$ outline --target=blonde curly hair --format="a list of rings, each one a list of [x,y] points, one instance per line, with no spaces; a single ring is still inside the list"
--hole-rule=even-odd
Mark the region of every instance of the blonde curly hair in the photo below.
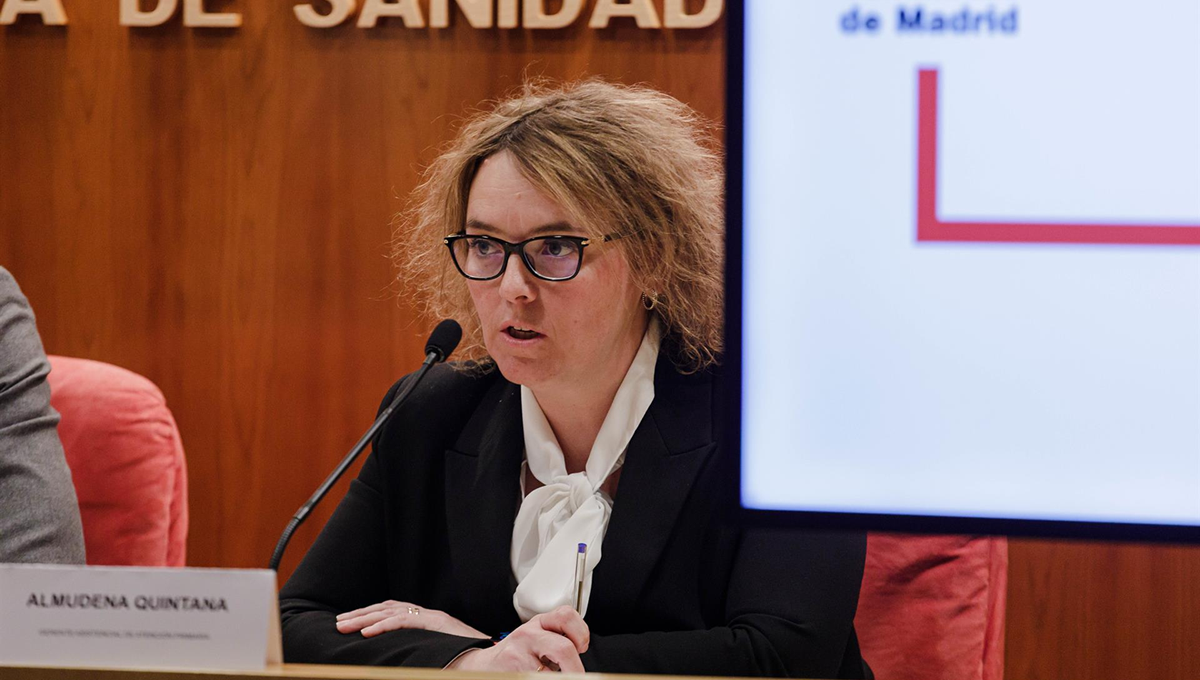
[[[618,85],[594,79],[555,87],[537,82],[525,84],[520,92],[468,118],[450,144],[427,169],[411,197],[409,209],[396,217],[392,253],[406,291],[416,292],[420,311],[432,318],[453,317],[464,327],[464,339],[457,355],[477,367],[490,365],[478,318],[464,278],[455,270],[442,237],[463,231],[470,187],[482,160],[502,151],[509,151],[528,180],[559,204],[583,231],[594,238],[615,233],[631,236],[617,240],[636,284],[654,304],[651,313],[659,317],[673,362],[681,371],[694,372],[715,363],[722,349],[724,229],[722,165],[711,126],[680,101],[647,87]]]

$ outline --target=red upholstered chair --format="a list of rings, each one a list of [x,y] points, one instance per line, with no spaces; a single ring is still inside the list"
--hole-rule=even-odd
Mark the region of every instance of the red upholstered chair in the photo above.
[[[879,680],[1003,680],[1004,628],[1007,575],[1007,540],[999,537],[946,536],[921,536],[890,534],[871,534],[868,538],[867,561],[855,623],[863,655]]]
[[[115,366],[90,360],[50,356],[51,405],[61,414],[59,432],[79,500],[88,565],[184,566],[188,520],[186,467],[178,429],[159,389],[145,377]]]

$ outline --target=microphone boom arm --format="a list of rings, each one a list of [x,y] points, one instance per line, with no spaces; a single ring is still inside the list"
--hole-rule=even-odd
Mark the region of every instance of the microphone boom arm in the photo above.
[[[411,380],[379,415],[371,426],[314,493],[295,513],[284,530],[270,558],[269,566],[270,570],[277,570],[283,554],[295,531],[307,518],[311,511],[323,498],[363,451],[367,445],[396,409],[421,381],[430,368],[445,357],[440,351],[431,351]]]

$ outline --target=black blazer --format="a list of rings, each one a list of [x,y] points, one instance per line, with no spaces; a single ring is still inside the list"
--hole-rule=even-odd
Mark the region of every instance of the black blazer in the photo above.
[[[738,529],[730,520],[729,463],[722,454],[720,405],[713,373],[681,375],[662,352],[655,372],[655,397],[629,445],[586,614],[592,641],[582,660],[588,671],[751,676],[861,677],[864,670],[852,624],[863,570],[866,536],[783,530]],[[491,635],[513,630],[521,624],[512,604],[514,584],[509,558],[512,530],[521,498],[519,474],[524,450],[518,388],[496,372],[468,376],[444,366],[435,368],[374,441],[374,450],[327,525],[280,594],[286,661],[442,667],[464,649],[491,643],[415,629],[394,631],[370,639],[335,631],[334,615],[392,598],[442,610]],[[403,380],[392,387],[383,403],[388,404]]]

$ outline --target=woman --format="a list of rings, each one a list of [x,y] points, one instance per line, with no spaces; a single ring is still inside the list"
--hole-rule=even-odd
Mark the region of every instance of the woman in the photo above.
[[[359,477],[280,596],[287,660],[519,671],[545,670],[747,675],[860,676],[864,671],[852,627],[865,550],[864,537],[742,530],[729,522],[716,361],[721,349],[722,279],[721,167],[691,109],[655,91],[590,81],[561,89],[531,88],[468,122],[450,148],[430,168],[397,240],[396,253],[410,284],[423,292],[430,315],[456,317],[465,328],[464,364],[436,369],[379,435]],[[587,544],[583,588],[577,588],[575,566],[579,544]]]

